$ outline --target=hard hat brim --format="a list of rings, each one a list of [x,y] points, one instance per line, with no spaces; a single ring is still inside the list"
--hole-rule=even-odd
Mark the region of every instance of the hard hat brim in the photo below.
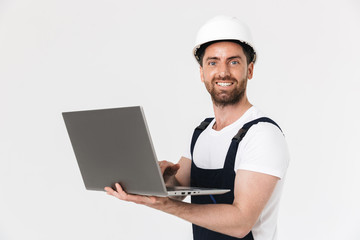
[[[214,40],[206,42],[196,45],[193,49],[193,54],[197,62],[200,64],[200,55],[204,52],[207,47],[214,43],[225,41],[229,41],[239,43],[240,45],[242,44],[246,45],[251,48],[253,52],[253,56],[250,62],[251,62],[255,63],[257,58],[257,54],[253,46],[250,44],[244,41],[241,41],[237,39],[217,39],[219,40]],[[200,50],[202,51],[199,51]]]

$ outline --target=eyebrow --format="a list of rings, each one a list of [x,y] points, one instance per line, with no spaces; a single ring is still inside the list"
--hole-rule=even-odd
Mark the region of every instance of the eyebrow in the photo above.
[[[242,57],[238,55],[234,55],[236,56],[232,56],[226,59],[229,60],[236,59],[237,58],[242,59]],[[209,57],[205,60],[207,61],[212,60],[220,60],[220,58],[218,57]]]
[[[238,55],[230,57],[229,56],[228,60],[236,59],[237,58],[242,59],[242,57]]]
[[[220,60],[220,58],[216,57],[209,57],[205,60],[207,61],[212,60]]]

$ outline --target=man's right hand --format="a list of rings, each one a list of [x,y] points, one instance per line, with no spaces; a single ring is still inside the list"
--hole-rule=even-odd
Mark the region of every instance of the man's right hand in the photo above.
[[[175,177],[176,174],[180,167],[180,164],[175,164],[171,162],[165,161],[159,161],[159,166],[165,182],[166,186],[174,186],[178,185],[178,183]]]

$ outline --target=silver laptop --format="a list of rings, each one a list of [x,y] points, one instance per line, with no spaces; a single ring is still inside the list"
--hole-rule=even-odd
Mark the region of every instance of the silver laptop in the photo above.
[[[166,188],[158,163],[146,122],[142,107],[141,106],[131,107],[69,112],[62,113],[71,142],[80,170],[86,189],[104,191],[104,186],[110,186],[114,187],[116,183],[120,183],[126,192],[134,194],[161,196],[198,195],[221,194],[228,192],[230,189],[211,189],[180,187]]]

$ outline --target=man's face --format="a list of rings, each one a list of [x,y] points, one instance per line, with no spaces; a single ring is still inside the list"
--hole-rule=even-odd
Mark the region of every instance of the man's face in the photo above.
[[[245,96],[247,80],[252,78],[253,70],[253,63],[247,64],[246,57],[241,46],[236,43],[223,41],[225,42],[219,42],[212,44],[206,48],[203,60],[203,67],[200,68],[202,82],[204,82],[206,87],[212,98],[214,104],[219,107],[224,107],[228,105],[233,105],[239,102]]]

